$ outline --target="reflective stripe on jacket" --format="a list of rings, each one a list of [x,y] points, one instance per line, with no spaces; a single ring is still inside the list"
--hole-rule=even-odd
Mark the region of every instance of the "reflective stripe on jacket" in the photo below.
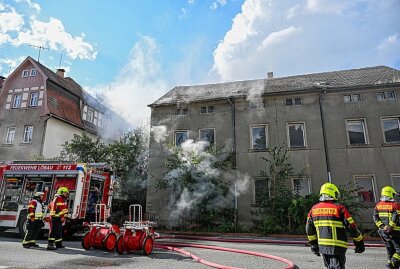
[[[356,224],[347,209],[342,205],[335,203],[332,201],[325,201],[314,205],[308,214],[306,227],[306,231],[309,241],[317,240],[321,254],[336,255],[344,255],[348,246],[346,232],[347,230],[355,241],[360,241],[363,239],[361,234],[358,229]]]
[[[29,202],[28,207],[28,219],[42,219],[44,215],[44,208],[41,202],[35,199],[33,199]]]
[[[382,225],[386,226],[390,226],[394,229],[392,230],[400,231],[400,226],[396,223],[396,219],[393,219],[394,215],[393,213],[398,210],[398,206],[399,207],[397,203],[393,201],[381,201],[376,204],[375,209],[374,207],[373,219],[375,223],[378,228],[382,226]]]
[[[56,195],[56,196],[51,204],[50,211],[50,216],[53,217],[66,217],[68,213],[67,203],[66,199],[62,196],[60,195]]]

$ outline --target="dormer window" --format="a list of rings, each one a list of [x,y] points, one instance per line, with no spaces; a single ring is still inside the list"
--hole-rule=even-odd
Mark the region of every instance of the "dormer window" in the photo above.
[[[29,73],[29,70],[23,70],[22,73],[22,77],[28,77]]]
[[[30,75],[31,77],[35,77],[37,74],[37,70],[35,69],[31,69],[30,71]]]

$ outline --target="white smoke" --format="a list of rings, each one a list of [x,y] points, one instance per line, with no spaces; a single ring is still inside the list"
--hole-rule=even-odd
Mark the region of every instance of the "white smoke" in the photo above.
[[[154,139],[157,143],[161,143],[165,141],[168,135],[167,128],[165,125],[160,125],[158,126],[152,126],[150,132],[151,130],[151,135],[152,135]]]

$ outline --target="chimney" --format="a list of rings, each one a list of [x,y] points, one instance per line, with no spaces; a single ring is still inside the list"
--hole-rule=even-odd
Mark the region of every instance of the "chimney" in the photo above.
[[[273,72],[268,72],[267,75],[267,79],[273,79]]]
[[[64,78],[65,69],[60,69],[62,68],[58,69],[57,70],[56,74],[62,78]]]

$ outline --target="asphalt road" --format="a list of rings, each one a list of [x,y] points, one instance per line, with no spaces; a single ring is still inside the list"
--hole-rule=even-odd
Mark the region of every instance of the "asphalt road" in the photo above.
[[[14,231],[8,231],[0,234],[0,269],[7,268],[13,269],[32,268],[61,268],[65,269],[72,268],[104,268],[108,269],[119,268],[131,268],[152,269],[156,268],[171,269],[185,269],[210,268],[178,253],[160,249],[156,249],[148,258],[140,253],[135,253],[120,255],[115,252],[108,253],[100,250],[90,250],[86,251],[82,249],[79,237],[74,237],[64,241],[66,248],[55,251],[46,251],[47,244],[45,240],[39,240],[40,249],[24,249],[18,236]],[[312,255],[308,246],[296,245],[283,245],[236,243],[229,243],[188,240],[174,240],[174,242],[181,242],[216,246],[260,252],[285,258],[295,263],[299,268],[312,269],[323,268],[322,258]],[[270,268],[285,268],[287,264],[252,256],[219,251],[184,247],[183,249],[190,252],[203,259],[216,263],[225,265],[251,269]],[[383,268],[386,261],[386,253],[384,248],[368,248],[363,254],[355,254],[352,248],[348,251],[346,268],[355,269],[372,269]]]

